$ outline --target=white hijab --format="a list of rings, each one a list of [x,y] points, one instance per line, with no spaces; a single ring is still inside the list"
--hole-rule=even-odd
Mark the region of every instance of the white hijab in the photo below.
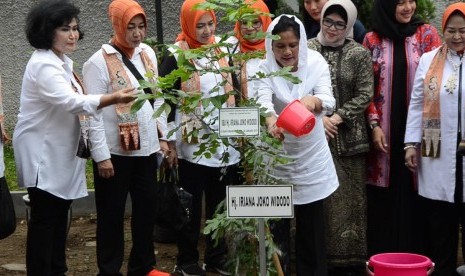
[[[321,13],[320,26],[320,31],[317,35],[317,39],[323,46],[336,47],[340,46],[344,44],[346,38],[353,38],[353,27],[356,21],[357,17],[357,10],[355,6],[351,0],[329,0],[324,6]],[[346,28],[344,32],[341,36],[341,39],[333,43],[327,42],[321,30],[323,27],[323,20],[326,15],[326,10],[330,7],[335,5],[339,5],[346,11],[347,17]]]
[[[283,14],[275,18],[268,27],[267,32],[271,34],[276,25],[283,16],[289,17],[294,19],[296,23],[298,23],[300,27],[300,34],[299,47],[297,71],[292,73],[303,81],[298,84],[292,85],[292,90],[289,86],[287,80],[281,77],[272,77],[270,81],[274,84],[275,90],[275,95],[285,103],[289,103],[295,99],[300,99],[310,91],[305,91],[305,86],[304,82],[308,73],[308,51],[305,28],[301,21],[296,16]],[[265,37],[266,60],[262,68],[265,69],[269,72],[274,72],[283,69],[277,62],[272,49],[272,39],[268,37]]]

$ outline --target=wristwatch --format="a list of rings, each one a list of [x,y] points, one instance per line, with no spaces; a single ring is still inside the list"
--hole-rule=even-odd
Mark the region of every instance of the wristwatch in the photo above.
[[[378,122],[373,122],[369,124],[370,129],[373,130],[377,127],[379,127],[379,126]]]

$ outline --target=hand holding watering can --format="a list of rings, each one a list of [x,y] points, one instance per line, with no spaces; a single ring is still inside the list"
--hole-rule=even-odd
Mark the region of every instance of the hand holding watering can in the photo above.
[[[285,130],[298,137],[310,133],[315,124],[315,117],[312,112],[321,112],[321,101],[317,97],[311,96],[307,96],[299,100],[295,100],[288,104],[282,111],[277,119],[274,117],[270,117],[267,119],[268,131],[273,137],[281,139],[284,139],[283,132]]]

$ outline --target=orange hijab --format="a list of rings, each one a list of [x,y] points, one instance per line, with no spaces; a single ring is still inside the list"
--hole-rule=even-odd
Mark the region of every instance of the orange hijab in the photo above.
[[[447,22],[449,18],[453,12],[458,11],[464,15],[465,17],[465,3],[461,2],[457,3],[455,3],[448,6],[445,10],[443,14],[442,23],[442,31],[444,32],[446,25]]]
[[[234,30],[235,34],[238,39],[240,43],[240,48],[241,52],[246,52],[260,50],[265,50],[265,38],[261,39],[255,42],[251,42],[243,38],[241,31],[241,22],[236,22]],[[256,2],[250,5],[249,7],[261,12],[268,13],[270,12],[266,4],[261,0],[257,0]],[[259,15],[259,18],[262,24],[262,32],[266,32],[272,20],[271,20],[270,16],[263,15]],[[254,0],[246,0],[245,3],[249,3]]]
[[[177,35],[176,41],[180,41],[185,40],[188,44],[190,49],[194,49],[198,48],[203,45],[197,41],[196,36],[196,26],[200,18],[206,13],[210,13],[213,19],[215,26],[217,22],[215,14],[211,9],[210,11],[194,9],[194,5],[205,2],[205,0],[185,0],[181,8],[180,17],[181,33]],[[215,43],[215,38],[213,35],[208,43],[209,44]]]
[[[128,25],[131,20],[137,15],[142,15],[142,16],[147,27],[147,22],[145,13],[142,7],[136,1],[132,0],[113,0],[109,6],[108,11],[109,18],[114,32],[114,36],[111,41],[114,44],[119,48],[130,58],[131,58],[134,52],[134,48],[130,47],[126,42],[125,38]]]

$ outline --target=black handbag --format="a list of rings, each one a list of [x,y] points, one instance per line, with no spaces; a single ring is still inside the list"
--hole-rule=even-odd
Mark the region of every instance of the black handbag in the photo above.
[[[85,143],[84,138],[81,134],[80,137],[77,152],[76,156],[80,158],[87,159],[89,159],[91,156],[90,147]],[[87,141],[88,143],[90,142],[88,141]]]
[[[0,240],[5,238],[11,235],[15,231],[16,227],[16,218],[13,201],[6,181],[5,176],[0,179]]]
[[[192,203],[192,195],[188,192],[178,185],[178,177],[176,168],[166,168],[160,170],[160,180],[157,184],[156,191],[156,224],[164,227],[173,229],[177,231],[181,229],[188,224],[189,220]]]

